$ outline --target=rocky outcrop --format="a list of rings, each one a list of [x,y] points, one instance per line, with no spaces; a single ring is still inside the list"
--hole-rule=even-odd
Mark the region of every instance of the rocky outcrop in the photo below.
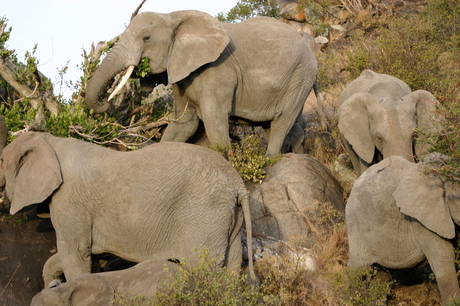
[[[337,3],[332,2],[326,15],[321,12],[322,8],[319,4],[311,3],[305,8],[305,4],[301,3],[297,0],[277,0],[280,10],[280,14],[284,22],[294,26],[297,30],[305,32],[313,36],[319,45],[324,45],[340,37],[345,31],[345,27],[341,26],[350,20],[350,11],[345,9],[338,0]],[[321,28],[324,33],[316,33],[315,28]]]
[[[289,153],[274,165],[268,168],[266,177],[261,184],[253,184],[247,187],[250,192],[253,233],[265,236],[269,236],[286,241],[292,238],[300,236],[305,237],[307,244],[313,245],[315,238],[311,225],[315,223],[316,211],[318,204],[327,204],[337,211],[339,215],[343,216],[344,212],[343,189],[328,168],[316,160],[306,155]]]

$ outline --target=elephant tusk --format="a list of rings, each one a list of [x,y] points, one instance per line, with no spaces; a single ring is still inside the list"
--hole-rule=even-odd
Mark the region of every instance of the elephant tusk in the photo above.
[[[120,82],[115,89],[111,94],[108,99],[109,102],[113,97],[119,93],[122,88],[126,83],[131,75],[135,67],[136,66],[132,65],[128,67],[125,74],[122,78]]]

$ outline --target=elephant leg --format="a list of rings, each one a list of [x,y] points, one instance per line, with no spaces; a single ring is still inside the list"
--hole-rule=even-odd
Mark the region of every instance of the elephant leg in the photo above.
[[[430,236],[436,236],[431,239],[419,239],[422,244],[422,249],[426,256],[437,281],[443,304],[447,304],[460,297],[459,285],[457,277],[457,273],[455,267],[455,255],[452,244],[448,241],[429,231]],[[421,230],[427,231],[425,228]]]
[[[284,149],[282,153],[287,153],[288,149],[294,153],[300,154],[304,154],[303,141],[304,143],[305,137],[305,133],[303,128],[299,124],[295,123],[286,138],[285,143],[283,146],[286,149]],[[287,147],[286,143],[291,148],[286,148]]]
[[[370,267],[374,262],[373,256],[364,240],[361,236],[359,232],[359,227],[357,228],[352,224],[356,222],[353,222],[350,217],[347,221],[347,226],[349,245],[349,261],[347,265],[350,268]]]
[[[59,252],[53,255],[45,262],[42,274],[44,282],[44,289],[48,288],[51,282],[56,279],[61,279],[61,277],[63,273],[62,263],[59,256]]]
[[[72,220],[77,212],[70,211],[68,214],[70,218],[62,218],[55,226],[56,231],[57,247],[60,260],[66,281],[74,279],[82,274],[91,273],[91,266],[92,260],[91,256],[92,234],[92,226],[91,221],[83,219],[78,222]],[[61,226],[64,224],[72,224],[72,226]]]
[[[199,124],[199,119],[195,108],[190,106],[183,110],[183,112],[175,112],[179,114],[173,121],[171,121],[168,125],[162,137],[161,141],[166,141],[185,142],[197,131]]]
[[[229,135],[229,121],[228,114],[227,110],[222,106],[219,110],[215,107],[209,107],[209,103],[205,101],[199,101],[203,103],[202,104],[201,113],[207,136],[212,146],[220,145],[223,146],[229,146],[231,142]]]
[[[281,150],[286,137],[288,134],[294,123],[294,122],[289,123],[287,119],[289,115],[282,115],[272,120],[270,128],[270,133],[267,151],[267,156],[275,156],[281,153]]]

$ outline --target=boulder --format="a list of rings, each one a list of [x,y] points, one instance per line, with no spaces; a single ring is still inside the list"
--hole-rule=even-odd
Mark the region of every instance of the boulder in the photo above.
[[[247,186],[250,193],[253,234],[267,236],[286,241],[300,236],[305,238],[306,245],[313,245],[315,241],[313,224],[317,224],[317,215],[318,204],[324,204],[334,209],[340,218],[343,218],[344,210],[343,189],[327,167],[308,155],[288,153],[280,161],[266,169],[267,173],[266,178],[259,184],[251,184]]]

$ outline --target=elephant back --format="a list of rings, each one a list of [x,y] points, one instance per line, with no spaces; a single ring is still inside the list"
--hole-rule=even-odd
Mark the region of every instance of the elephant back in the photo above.
[[[380,83],[391,84],[390,89],[387,91],[391,92],[396,85],[398,92],[405,93],[407,94],[411,92],[410,87],[406,83],[399,79],[390,75],[377,73],[369,69],[365,69],[358,78],[350,82],[347,86],[342,92],[339,97],[338,104],[339,108],[343,103],[346,100],[352,95],[356,93],[363,92],[371,93],[377,91],[376,84]],[[380,92],[377,96],[381,96]]]

